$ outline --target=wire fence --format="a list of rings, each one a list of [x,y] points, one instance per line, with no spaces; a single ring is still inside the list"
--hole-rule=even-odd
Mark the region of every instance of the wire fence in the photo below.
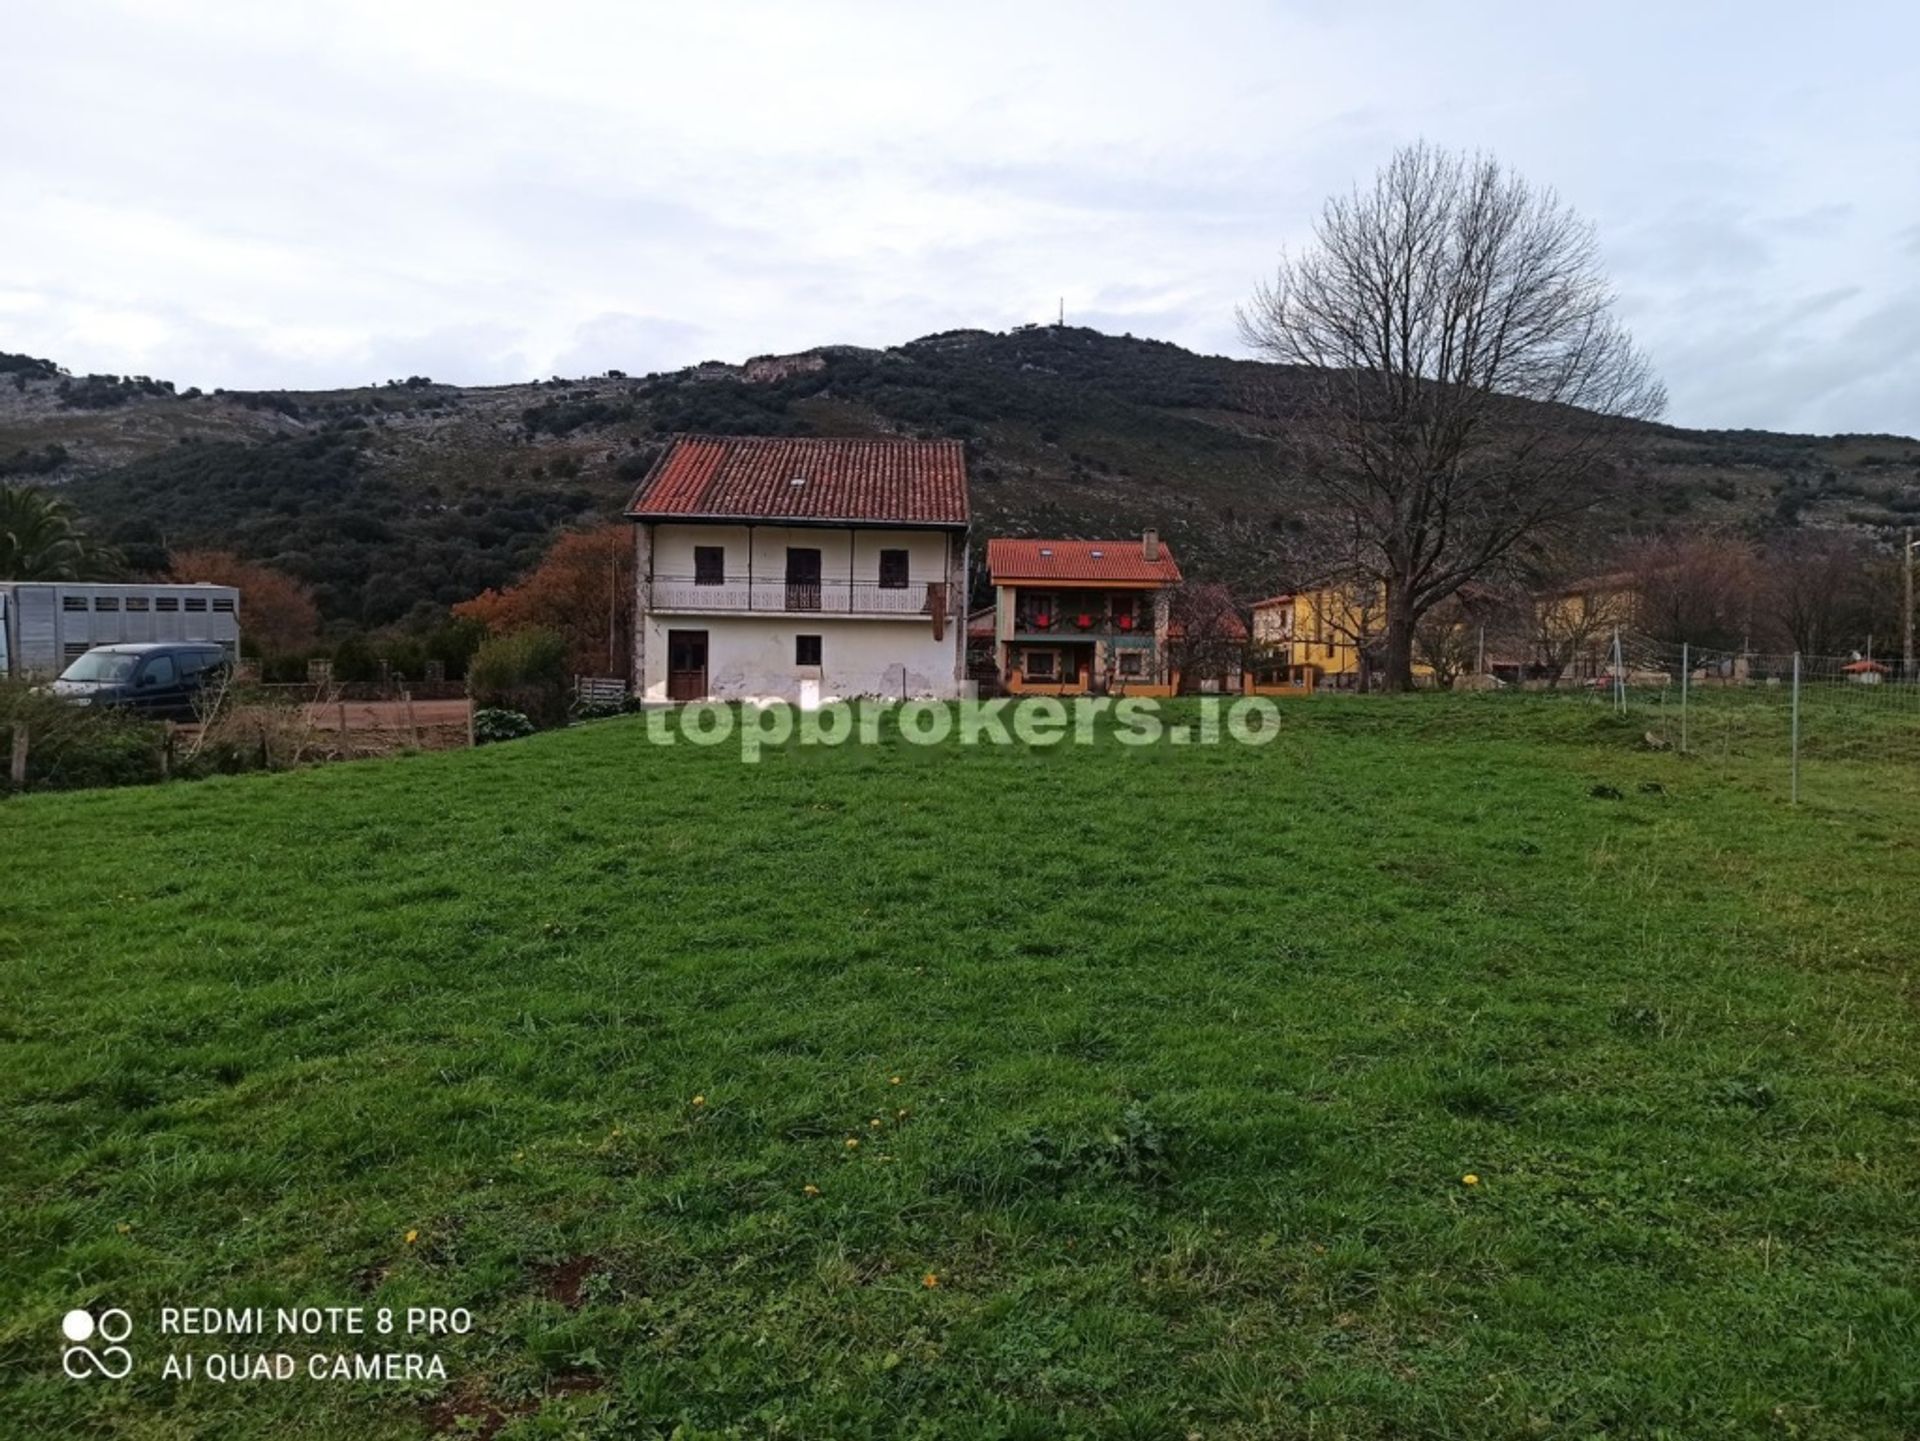
[[[1790,799],[1843,798],[1846,790],[1874,784],[1875,767],[1920,767],[1920,675],[1900,663],[1862,655],[1828,656],[1706,648],[1657,641],[1622,630],[1612,636],[1608,654],[1589,676],[1561,687],[1645,726],[1645,743],[1777,781]]]

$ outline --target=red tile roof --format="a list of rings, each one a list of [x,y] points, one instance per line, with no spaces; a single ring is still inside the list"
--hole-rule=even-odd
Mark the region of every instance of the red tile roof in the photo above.
[[[1279,606],[1292,604],[1295,598],[1292,593],[1281,593],[1252,603],[1250,609],[1257,611]]]
[[[1066,583],[1131,583],[1176,584],[1183,578],[1165,542],[1161,542],[1157,561],[1145,560],[1141,538],[1117,541],[1091,541],[996,538],[988,540],[987,563],[994,584],[1016,581],[1054,581]]]
[[[631,518],[660,519],[676,517],[735,520],[799,520],[963,527],[969,519],[964,447],[958,440],[846,439],[688,435],[678,437],[640,484],[625,513]]]

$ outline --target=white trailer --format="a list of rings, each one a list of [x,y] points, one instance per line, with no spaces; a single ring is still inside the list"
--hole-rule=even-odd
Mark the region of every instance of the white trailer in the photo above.
[[[239,593],[235,587],[206,584],[145,584],[0,581],[0,676],[52,677],[93,646],[142,641],[206,641],[219,643],[237,660],[239,641]]]

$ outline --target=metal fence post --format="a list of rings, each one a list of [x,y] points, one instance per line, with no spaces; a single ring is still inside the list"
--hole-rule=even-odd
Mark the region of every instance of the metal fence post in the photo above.
[[[1687,750],[1687,736],[1688,704],[1690,680],[1690,655],[1688,643],[1682,643],[1682,666],[1680,700],[1680,752],[1684,754]]]
[[[1791,741],[1791,780],[1790,803],[1798,804],[1798,758],[1800,722],[1801,657],[1797,650],[1793,655]]]

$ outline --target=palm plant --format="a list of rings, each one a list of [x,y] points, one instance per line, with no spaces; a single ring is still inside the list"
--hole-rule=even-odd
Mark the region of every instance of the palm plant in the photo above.
[[[40,581],[80,581],[112,578],[121,568],[117,552],[92,540],[79,527],[65,503],[36,487],[0,485],[0,579]]]

